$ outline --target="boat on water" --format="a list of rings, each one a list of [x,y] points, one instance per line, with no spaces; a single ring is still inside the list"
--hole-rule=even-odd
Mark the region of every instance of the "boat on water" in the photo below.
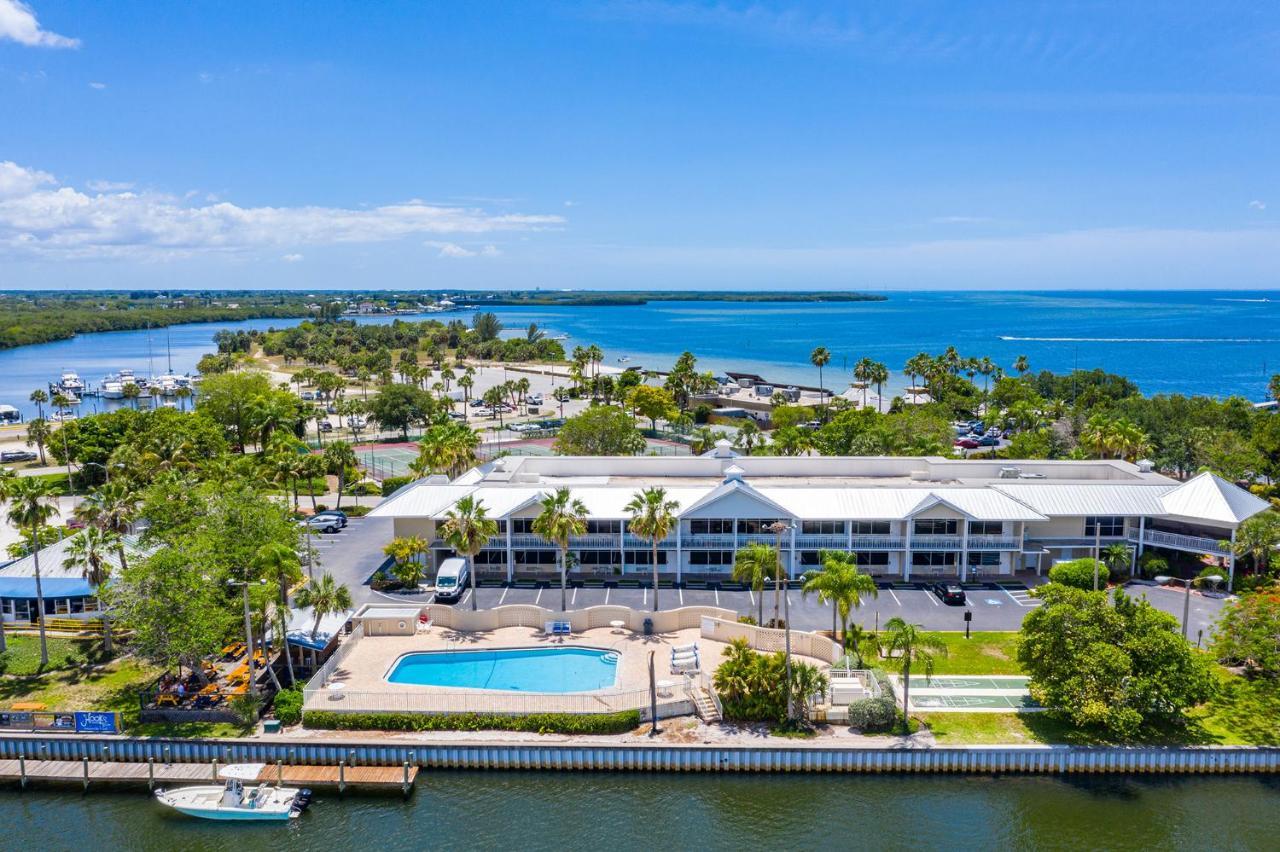
[[[20,410],[13,406],[5,404],[0,404],[0,424],[21,422],[22,418]]]
[[[85,390],[85,384],[75,371],[69,370],[63,370],[59,380],[55,386],[57,390],[65,394],[74,394],[78,396]]]
[[[48,416],[48,420],[52,422],[69,422],[77,419],[77,415],[73,412],[69,411],[53,411]]]
[[[157,790],[155,795],[158,802],[188,816],[223,821],[281,821],[298,817],[310,803],[312,795],[310,789],[279,787],[264,783],[246,787],[244,779],[254,780],[261,774],[264,764],[232,764],[219,773],[225,780],[223,785],[206,785]]]

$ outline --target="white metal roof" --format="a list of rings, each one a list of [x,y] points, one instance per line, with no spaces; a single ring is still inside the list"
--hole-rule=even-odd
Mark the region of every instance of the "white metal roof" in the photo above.
[[[370,517],[432,517],[450,507],[458,500],[474,491],[476,486],[466,485],[432,485],[420,482],[402,489],[396,495],[381,503],[368,513]]]
[[[1160,484],[1148,485],[1114,484],[1105,482],[1066,484],[1042,483],[1011,483],[992,484],[991,488],[1029,506],[1040,514],[1051,517],[1111,515],[1118,516],[1156,516],[1166,514],[1166,509],[1160,498],[1174,486]]]
[[[60,578],[82,578],[84,571],[83,567],[76,567],[67,563],[70,547],[81,533],[75,533],[46,546],[40,550],[39,555],[41,577],[45,579]],[[0,567],[0,577],[33,577],[35,573],[35,557],[29,553]],[[130,559],[144,555],[138,548],[136,540],[130,536],[126,536],[124,541],[126,557]],[[120,571],[120,564],[117,552],[112,548],[104,553],[104,559],[112,571]]]
[[[1169,491],[1163,497],[1163,506],[1168,514],[1235,525],[1271,507],[1268,502],[1211,473],[1205,472]]]

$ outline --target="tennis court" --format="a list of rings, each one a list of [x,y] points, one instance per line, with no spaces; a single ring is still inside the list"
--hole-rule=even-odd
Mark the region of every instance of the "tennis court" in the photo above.
[[[936,676],[931,678],[914,674],[910,679],[910,704],[913,711],[949,712],[1033,712],[1043,709],[1032,700],[1028,691],[1029,678],[1022,676]],[[901,690],[901,678],[893,675],[894,689]]]
[[[358,462],[373,478],[381,480],[392,477],[410,475],[409,465],[417,458],[418,449],[416,444],[375,444],[356,447],[355,451]]]

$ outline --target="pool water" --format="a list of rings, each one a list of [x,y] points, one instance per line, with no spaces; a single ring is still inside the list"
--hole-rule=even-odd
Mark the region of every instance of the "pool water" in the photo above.
[[[402,657],[387,676],[390,683],[480,689],[549,693],[585,692],[613,687],[616,683],[617,653],[609,650],[583,647],[557,647],[551,648],[499,649],[487,651],[455,651],[410,653]]]

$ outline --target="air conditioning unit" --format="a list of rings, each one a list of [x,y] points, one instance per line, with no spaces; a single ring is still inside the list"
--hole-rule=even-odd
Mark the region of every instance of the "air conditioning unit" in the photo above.
[[[1020,468],[1016,467],[1001,467],[999,473],[999,478],[1004,479],[1017,479],[1022,477],[1022,472]]]

